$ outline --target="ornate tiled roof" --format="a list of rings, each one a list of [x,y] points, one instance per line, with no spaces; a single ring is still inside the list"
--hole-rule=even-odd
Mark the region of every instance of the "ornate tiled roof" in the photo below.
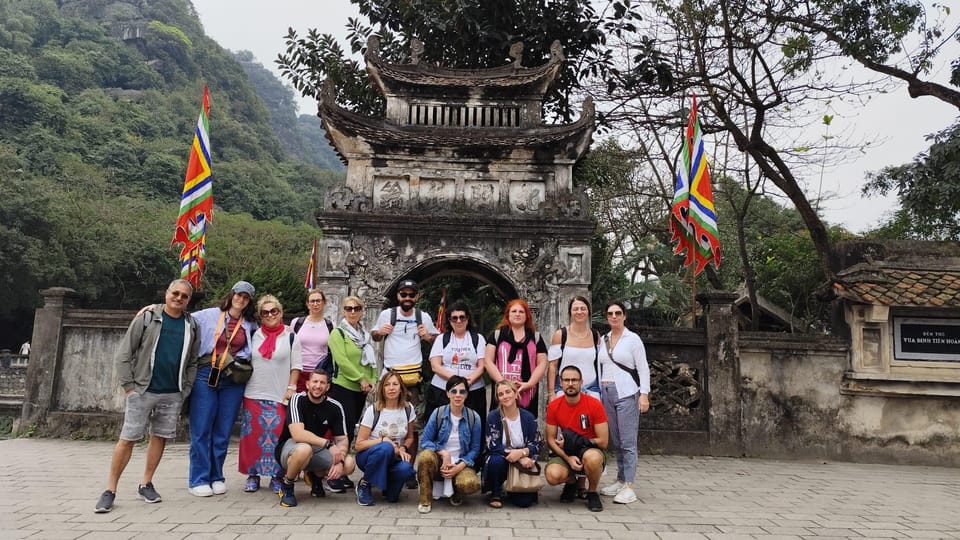
[[[572,153],[569,157],[576,160],[589,144],[594,127],[595,110],[592,101],[589,97],[584,101],[582,114],[576,122],[564,125],[546,125],[530,128],[507,129],[497,128],[429,126],[401,126],[383,120],[370,118],[344,109],[336,103],[332,84],[324,84],[320,105],[320,116],[329,140],[343,157],[343,151],[334,133],[341,133],[349,137],[362,139],[369,144],[383,147],[412,148],[485,148],[496,147],[519,148],[568,147]]]
[[[512,64],[495,68],[475,69],[452,69],[428,65],[419,61],[419,55],[423,49],[423,44],[417,40],[412,40],[413,52],[410,64],[392,64],[384,62],[379,53],[379,40],[374,36],[370,36],[365,56],[367,71],[373,81],[383,94],[394,93],[403,93],[404,88],[442,87],[447,88],[512,88],[522,93],[544,94],[555,80],[561,69],[564,59],[562,46],[556,40],[551,47],[551,57],[544,65],[529,68],[521,65],[520,58],[523,48],[522,42],[515,43],[510,52],[514,60]]]
[[[837,296],[857,302],[876,305],[912,307],[918,306],[935,307],[960,307],[960,259],[942,259],[932,268],[928,267],[924,268],[910,267],[904,264],[866,263],[857,264],[839,273],[833,285]]]

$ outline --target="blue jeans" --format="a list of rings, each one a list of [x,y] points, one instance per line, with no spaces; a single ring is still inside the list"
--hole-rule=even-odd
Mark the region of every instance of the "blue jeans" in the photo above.
[[[609,448],[615,448],[617,453],[617,480],[622,482],[633,483],[635,478],[638,460],[638,443],[639,421],[640,414],[637,393],[620,399],[615,384],[602,385],[601,392],[602,403],[608,418],[608,424],[610,444]]]
[[[485,489],[489,489],[492,498],[501,498],[504,485],[510,465],[503,455],[497,454],[491,454],[488,457],[484,470],[484,481]],[[508,493],[508,500],[515,506],[525,508],[531,506],[537,499],[537,493]]]
[[[388,502],[397,502],[407,480],[414,477],[416,473],[412,465],[396,456],[393,445],[387,442],[381,442],[375,446],[357,453],[356,458],[357,465],[364,472],[363,477],[368,483],[382,491]]]
[[[198,370],[191,397],[189,420],[190,433],[189,488],[224,480],[223,469],[232,430],[242,401],[245,385],[235,383],[222,376],[217,387],[212,389],[207,383],[211,367],[207,365]]]

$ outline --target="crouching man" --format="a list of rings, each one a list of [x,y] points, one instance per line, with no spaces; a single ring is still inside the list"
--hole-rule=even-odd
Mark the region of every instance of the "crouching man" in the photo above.
[[[294,492],[294,481],[301,472],[305,472],[305,478],[311,486],[311,496],[324,498],[323,480],[335,480],[346,477],[355,470],[355,459],[348,455],[347,429],[341,404],[327,396],[329,385],[328,375],[322,369],[312,372],[306,384],[306,392],[295,394],[289,402],[285,425],[278,444],[277,459],[285,473],[279,494],[281,506],[292,507],[298,505]]]

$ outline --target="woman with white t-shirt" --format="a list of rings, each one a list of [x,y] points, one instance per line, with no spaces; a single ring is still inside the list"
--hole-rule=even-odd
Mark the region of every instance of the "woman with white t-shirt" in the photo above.
[[[542,440],[536,418],[529,411],[519,408],[517,402],[518,386],[515,382],[505,379],[493,386],[500,405],[489,413],[486,423],[487,454],[483,470],[483,492],[490,492],[489,507],[502,508],[503,489],[511,464],[530,471],[540,471],[536,460],[541,450]],[[508,500],[517,507],[530,507],[537,499],[537,493],[507,493]]]
[[[432,501],[444,496],[449,498],[451,505],[458,506],[462,504],[463,496],[475,493],[481,488],[479,478],[474,469],[480,452],[482,427],[479,415],[464,405],[469,391],[465,378],[454,375],[447,381],[446,387],[449,404],[438,408],[431,414],[423,430],[417,461],[417,472],[419,484],[419,498],[418,513],[429,513],[432,508]]]
[[[548,402],[563,395],[558,375],[565,366],[572,365],[580,370],[583,382],[581,391],[596,398],[601,397],[597,370],[600,335],[591,325],[591,309],[589,301],[584,296],[576,296],[570,300],[568,307],[570,322],[568,326],[558,329],[553,335],[548,353],[547,388],[553,390],[547,394]]]
[[[637,334],[626,328],[626,310],[623,303],[614,300],[606,306],[606,315],[611,331],[603,337],[600,349],[600,373],[601,400],[607,415],[611,448],[616,448],[617,458],[617,482],[599,490],[601,495],[614,497],[614,502],[624,504],[635,502],[637,498],[632,488],[637,468],[637,450],[640,413],[649,410],[650,373],[643,342]]]
[[[302,318],[298,317],[291,321],[290,328],[296,333],[301,344],[303,363],[303,368],[297,384],[297,392],[306,392],[306,383],[309,379],[310,373],[319,368],[323,368],[328,374],[328,378],[332,379],[333,366],[329,356],[328,340],[334,325],[331,321],[325,318],[324,314],[327,301],[324,293],[318,289],[311,289],[307,294],[306,305],[308,309],[308,315]]]
[[[257,303],[262,325],[254,334],[251,345],[251,363],[254,371],[244,389],[239,447],[239,471],[248,475],[243,491],[254,492],[260,489],[261,475],[272,477],[271,487],[275,492],[279,491],[282,472],[274,457],[274,452],[282,432],[286,411],[285,404],[294,393],[302,364],[300,342],[284,327],[282,306],[275,296],[263,295]]]
[[[466,378],[470,393],[465,403],[466,407],[477,412],[481,417],[485,416],[487,407],[483,376],[484,370],[483,356],[486,343],[484,337],[474,330],[468,307],[462,300],[451,304],[447,312],[446,321],[450,329],[434,341],[429,357],[433,373],[424,417],[428,417],[435,408],[449,403],[445,388],[446,381],[456,375]]]
[[[365,473],[357,486],[358,505],[369,506],[375,504],[372,492],[372,486],[382,491],[388,502],[397,502],[406,481],[414,477],[416,473],[410,461],[414,436],[415,411],[413,405],[406,401],[406,391],[399,373],[389,370],[381,380],[377,390],[375,403],[367,408],[361,419],[355,445],[357,466]]]

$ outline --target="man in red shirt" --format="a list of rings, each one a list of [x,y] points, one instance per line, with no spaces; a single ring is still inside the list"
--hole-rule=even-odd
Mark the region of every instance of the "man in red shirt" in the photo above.
[[[577,484],[577,474],[585,474],[588,480],[587,509],[596,512],[602,511],[603,507],[597,490],[605,463],[605,451],[608,445],[608,426],[606,413],[600,400],[581,392],[582,378],[580,370],[574,366],[567,366],[561,372],[561,385],[566,399],[555,399],[547,406],[546,421],[546,440],[553,454],[545,469],[545,479],[551,485],[564,484],[560,502],[573,502],[576,496]]]

